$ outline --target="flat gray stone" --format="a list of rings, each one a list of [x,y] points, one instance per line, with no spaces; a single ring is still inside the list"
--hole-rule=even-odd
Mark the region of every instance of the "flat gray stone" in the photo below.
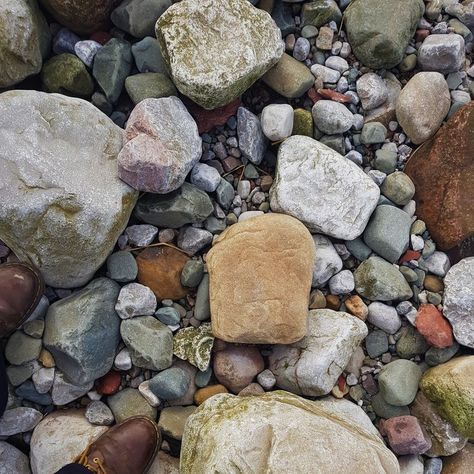
[[[452,33],[450,34],[432,34],[426,37],[418,51],[418,62],[422,69],[426,71],[436,71],[445,74],[458,71],[463,67],[465,59],[465,45],[464,38],[458,34]]]
[[[260,164],[262,160],[268,144],[268,141],[263,133],[259,118],[247,109],[243,107],[239,107],[237,114],[237,131],[239,143],[239,148],[241,151],[243,156],[256,165]]]
[[[56,369],[51,395],[54,404],[60,406],[65,405],[87,394],[93,387],[94,381],[91,381],[84,384],[73,384],[66,380],[63,373]]]
[[[86,419],[93,425],[98,425],[105,426],[113,424],[114,420],[114,416],[112,412],[108,406],[102,401],[96,400],[88,404],[85,414]]]
[[[0,418],[0,436],[7,437],[17,434],[27,432],[33,430],[43,417],[42,413],[34,408],[21,407],[6,410]],[[3,463],[3,456],[2,458],[1,457]],[[0,471],[1,473],[1,466]]]
[[[41,351],[42,345],[41,340],[28,336],[21,331],[15,331],[10,337],[5,348],[5,357],[11,364],[19,366],[37,359]]]
[[[127,388],[120,391],[113,395],[108,397],[107,401],[115,419],[116,423],[120,423],[133,416],[144,416],[154,421],[156,420],[157,410],[156,408],[151,406],[147,401],[140,393],[137,389]]]

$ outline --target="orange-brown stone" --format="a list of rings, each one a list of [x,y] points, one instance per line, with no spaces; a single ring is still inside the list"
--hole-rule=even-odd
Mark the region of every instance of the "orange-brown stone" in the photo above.
[[[441,312],[433,304],[425,304],[420,306],[417,313],[415,322],[417,330],[421,333],[429,344],[437,348],[447,348],[454,344],[452,329],[448,321],[443,316]]]
[[[218,384],[214,385],[210,385],[206,387],[198,389],[195,393],[194,398],[196,405],[200,405],[209,398],[217,394],[222,393],[228,393],[227,389],[223,385]]]
[[[139,253],[136,260],[138,267],[138,274],[137,278],[138,282],[152,289],[158,300],[169,299],[175,300],[182,298],[187,294],[188,290],[181,285],[180,277],[184,266],[190,258],[182,252],[174,248],[166,246],[148,248]]]
[[[408,162],[405,171],[415,184],[416,191],[415,198],[417,205],[417,216],[425,222],[431,235],[441,250],[446,250],[465,245],[466,241],[472,241],[474,236],[474,102],[471,101],[451,117],[444,127],[440,129],[436,135],[418,148]]]

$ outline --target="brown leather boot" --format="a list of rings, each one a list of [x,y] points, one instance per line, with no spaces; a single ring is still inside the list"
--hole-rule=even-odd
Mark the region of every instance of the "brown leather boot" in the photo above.
[[[112,427],[93,442],[85,450],[74,462],[80,464],[96,474],[142,474],[146,472],[152,463],[161,443],[161,434],[156,423],[145,417],[138,416],[130,418],[119,424]]]
[[[25,322],[37,306],[44,292],[44,281],[38,269],[26,263],[7,263],[0,265],[0,338],[6,337]]]

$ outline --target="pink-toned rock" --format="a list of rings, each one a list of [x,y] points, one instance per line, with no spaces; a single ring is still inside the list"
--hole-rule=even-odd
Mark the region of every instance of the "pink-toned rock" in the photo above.
[[[216,353],[214,357],[214,363],[213,367],[214,373],[218,381],[228,389],[234,393],[238,393],[249,385],[253,381],[257,374],[263,371],[264,367],[264,362],[260,353],[256,347],[245,345],[233,345],[229,344],[225,349]]]
[[[156,98],[145,99],[136,106],[130,116],[126,130],[126,143],[118,156],[119,177],[132,187],[140,191],[162,194],[169,193],[179,188],[183,183],[188,173],[199,160],[202,152],[201,143],[196,123],[180,99],[176,97]]]
[[[382,428],[386,435],[387,435],[390,446],[395,453],[399,455],[416,454],[422,454],[431,448],[431,441],[424,433],[416,417],[412,416],[400,416],[391,418],[385,421]]]
[[[199,134],[211,131],[215,127],[224,125],[231,116],[236,115],[238,109],[241,105],[241,100],[238,98],[232,102],[216,109],[208,110],[189,100],[186,100],[186,105],[189,111],[197,123]]]

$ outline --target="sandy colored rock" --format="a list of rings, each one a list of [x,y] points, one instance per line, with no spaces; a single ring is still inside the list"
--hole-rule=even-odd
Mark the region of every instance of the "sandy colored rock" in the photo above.
[[[199,389],[195,392],[194,399],[196,405],[200,405],[209,398],[210,398],[217,394],[228,393],[227,389],[221,384],[214,385],[210,385],[206,387]]]
[[[468,443],[463,449],[454,455],[443,459],[443,467],[442,474],[469,474],[474,464],[474,444]]]
[[[378,432],[361,408],[346,400],[325,399],[316,401],[310,401],[283,391],[276,391],[257,396],[242,397],[226,394],[213,397],[198,408],[188,419],[183,437],[180,465],[180,474],[211,472],[265,472],[303,474],[315,472],[316,465],[318,474],[333,474],[336,460],[338,472],[390,474],[399,474],[398,462],[394,455],[386,448]]]
[[[160,450],[154,460],[152,464],[146,474],[179,474],[179,459],[171,456],[168,454]]]
[[[47,416],[36,426],[31,439],[30,461],[33,474],[53,474],[66,464],[71,463],[86,447],[89,443],[108,430],[108,427],[102,426],[95,426],[89,423],[84,415],[84,410],[72,410],[57,411]]]
[[[166,246],[148,248],[139,253],[136,260],[138,267],[138,274],[137,278],[138,282],[152,289],[158,300],[171,299],[176,300],[182,298],[188,293],[188,289],[181,285],[180,276],[184,266],[189,259],[184,253],[176,249]]]
[[[117,174],[117,157],[122,145],[122,130],[89,102],[56,94],[50,94],[34,91],[15,90],[0,94],[0,237],[22,261],[28,261],[39,267],[48,285],[58,288],[75,288],[86,284],[105,261],[125,227],[139,194],[120,180]]]
[[[62,25],[67,27],[78,34],[85,35],[101,30],[108,29],[110,13],[121,0],[41,0],[42,3],[55,19]]]
[[[50,34],[48,24],[39,9],[36,0],[2,0],[0,8],[0,59],[0,88],[8,87],[17,83],[29,76],[39,73],[42,66],[43,58],[47,55],[50,41]]]
[[[460,245],[474,236],[474,102],[470,102],[453,115],[437,134],[417,150],[408,161],[405,171],[413,181],[416,189],[415,198],[417,205],[417,216],[425,222],[430,233],[440,250],[447,250]]]
[[[277,344],[293,343],[306,335],[309,295],[311,284],[315,250],[311,235],[301,223],[292,217],[276,214],[268,214],[240,222],[227,229],[217,238],[212,248],[207,255],[207,262],[210,279],[210,296],[212,331],[215,336],[229,342]]]
[[[184,0],[171,6],[157,21],[156,32],[164,59],[168,64],[173,82],[181,92],[206,109],[211,109],[222,106],[236,99],[280,59],[285,50],[280,31],[268,13],[254,7],[246,0]]]
[[[448,85],[442,74],[435,72],[421,72],[413,76],[403,89],[398,97],[396,107],[396,116],[400,125],[414,144],[421,144],[432,136],[437,132],[448,112],[451,104],[451,100]]]
[[[456,357],[445,363],[432,368],[425,372],[420,382],[420,387],[426,397],[434,403],[439,414],[451,423],[456,430],[462,435],[469,438],[474,438],[474,356],[468,356]]]

